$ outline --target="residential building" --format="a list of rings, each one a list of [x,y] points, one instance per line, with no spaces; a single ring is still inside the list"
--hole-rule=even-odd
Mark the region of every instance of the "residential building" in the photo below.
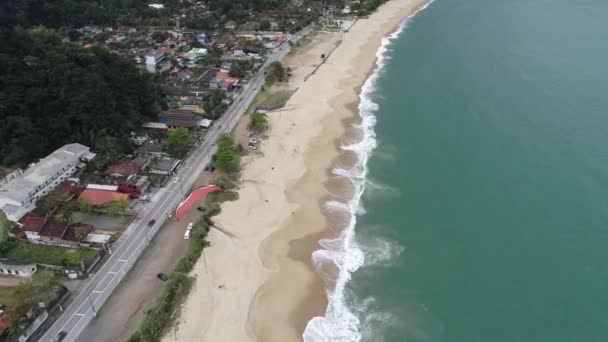
[[[93,206],[100,206],[110,202],[119,201],[129,201],[129,195],[115,191],[96,189],[84,189],[79,196],[78,200],[83,201],[92,205]],[[118,189],[118,186],[115,188]]]
[[[146,191],[150,184],[149,180],[146,176],[130,175],[125,181],[118,183],[118,191],[129,195],[133,198],[139,197]]]
[[[227,21],[224,26],[226,28],[224,29],[232,30],[236,29],[237,25],[235,21],[229,20],[231,21]]]
[[[68,247],[77,247],[80,245],[80,241],[77,236],[77,230],[83,230],[87,233],[93,232],[93,226],[80,223],[75,223],[73,224],[56,220],[52,218],[45,218],[34,215],[28,215],[21,223],[21,229],[25,234],[28,241],[32,243]]]
[[[164,50],[160,49],[156,50],[148,50],[146,54],[144,55],[145,61],[146,66],[149,71],[151,70],[154,71],[154,70],[159,63],[165,59],[167,55],[166,54]]]
[[[136,145],[140,146],[144,144],[149,138],[149,136],[145,133],[134,133],[134,131],[131,135],[131,139]]]
[[[17,221],[27,213],[34,209],[37,201],[75,173],[77,169],[84,166],[83,162],[89,161],[93,159],[95,154],[91,153],[89,148],[80,144],[75,143],[66,145],[58,149],[48,156],[44,158],[37,163],[33,164],[21,175],[0,186],[0,208],[5,212],[9,219]]]
[[[27,264],[17,263],[7,260],[0,260],[0,275],[9,275],[21,277],[26,278],[30,278],[37,270],[36,264]]]
[[[180,160],[168,157],[164,157],[157,160],[153,165],[150,171],[150,173],[162,175],[168,175],[174,172],[180,162]]]
[[[140,172],[140,166],[134,163],[126,161],[121,163],[111,165],[106,168],[103,172],[104,175],[118,178],[123,177],[128,177],[132,175],[135,175]]]
[[[160,9],[164,9],[164,4],[154,3],[150,3],[152,4],[148,4],[148,5],[149,8],[158,9],[156,10]]]
[[[185,54],[185,58],[187,59],[189,64],[195,64],[203,58],[208,52],[208,50],[204,48],[192,48],[190,51]]]
[[[200,118],[197,117],[196,113],[192,111],[180,110],[171,110],[162,112],[158,115],[160,123],[164,123],[170,128],[174,128],[181,127],[192,128],[197,127]]]

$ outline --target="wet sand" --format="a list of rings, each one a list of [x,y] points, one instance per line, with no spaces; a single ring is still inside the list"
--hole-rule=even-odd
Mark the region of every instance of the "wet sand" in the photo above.
[[[356,111],[359,89],[373,67],[382,38],[392,31],[422,1],[408,0],[391,0],[368,19],[359,20],[348,33],[334,33],[328,35],[343,42],[308,81],[294,80],[299,88],[282,110],[269,114],[271,126],[269,137],[262,145],[263,156],[246,161],[238,201],[226,203],[216,221],[236,236],[230,237],[214,230],[209,236],[212,246],[206,249],[193,272],[197,279],[195,288],[184,306],[178,325],[164,340],[173,341],[300,341],[307,322],[314,316],[323,315],[327,304],[325,289],[326,284],[311,265],[311,253],[319,247],[318,241],[322,237],[339,233],[334,228],[342,227],[349,219],[347,214],[331,213],[329,222],[324,214],[323,203],[332,196],[346,199],[352,196],[352,185],[331,175],[330,169],[336,165],[353,166],[357,157],[351,152],[342,155],[339,146],[345,141],[355,141],[361,137],[361,133],[350,129],[350,123],[359,116]],[[334,47],[322,41],[304,52],[312,62],[310,69],[320,62],[314,56],[325,54]],[[322,269],[330,276],[337,271],[329,265]]]

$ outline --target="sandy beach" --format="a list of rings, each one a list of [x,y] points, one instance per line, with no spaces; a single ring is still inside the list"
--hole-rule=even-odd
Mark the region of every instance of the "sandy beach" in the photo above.
[[[382,38],[394,30],[399,23],[425,1],[419,0],[391,0],[369,18],[358,20],[348,32],[319,33],[309,48],[287,57],[283,63],[294,68],[294,74],[289,86],[298,89],[283,109],[269,114],[271,126],[268,138],[261,147],[262,155],[245,158],[238,201],[224,204],[222,213],[214,220],[235,236],[233,238],[213,229],[208,236],[211,244],[192,271],[196,279],[195,287],[184,305],[177,325],[163,340],[168,341],[301,341],[306,324],[313,316],[323,316],[327,303],[324,282],[311,266],[311,253],[319,247],[318,240],[337,226],[323,214],[323,203],[330,198],[347,198],[351,196],[348,183],[333,177],[329,171],[337,165],[346,168],[354,163],[355,154],[342,152],[339,147],[342,142],[359,139],[361,134],[348,128],[358,118],[357,107],[359,89],[372,70]],[[321,61],[321,54],[327,55],[334,50],[313,76],[306,77]],[[347,218],[331,218],[340,221]]]

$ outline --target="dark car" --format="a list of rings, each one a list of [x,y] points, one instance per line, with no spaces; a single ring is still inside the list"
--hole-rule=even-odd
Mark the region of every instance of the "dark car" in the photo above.
[[[166,274],[162,273],[158,273],[157,275],[157,279],[158,278],[162,281],[166,281],[168,280],[168,276]]]
[[[153,226],[156,222],[156,220],[155,219],[151,219],[148,223],[148,226]]]
[[[197,207],[197,211],[198,210],[202,212],[203,212],[207,209],[206,208],[202,207]]]
[[[53,341],[54,342],[59,342],[63,341],[66,336],[67,336],[67,332],[63,331],[59,332]]]

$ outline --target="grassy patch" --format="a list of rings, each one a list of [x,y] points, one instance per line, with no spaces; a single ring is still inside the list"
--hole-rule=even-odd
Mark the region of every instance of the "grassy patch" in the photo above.
[[[273,89],[260,91],[254,99],[252,103],[247,111],[247,113],[253,112],[256,108],[261,107],[270,107],[285,103],[292,96],[295,91],[290,89],[282,88],[278,89],[274,88]]]
[[[320,31],[312,31],[307,35],[303,37],[293,44],[289,53],[292,54],[304,52],[310,45],[312,42],[314,38],[319,32]]]
[[[14,288],[12,287],[0,287],[0,304],[6,305],[6,304],[11,302],[12,301]]]
[[[200,257],[205,247],[210,246],[206,238],[210,229],[208,221],[210,217],[217,215],[220,211],[219,204],[225,201],[236,200],[239,194],[232,191],[224,191],[210,194],[206,197],[205,213],[199,217],[195,225],[185,256],[179,260],[174,270],[150,309],[145,315],[138,328],[129,338],[127,342],[159,341],[163,335],[174,322],[181,304],[185,301],[195,280],[187,275],[192,269]],[[236,187],[233,181],[229,184]]]
[[[27,263],[35,263],[62,266],[80,266],[81,262],[94,258],[97,252],[93,250],[85,248],[81,248],[75,249],[33,244],[18,240],[8,240],[7,242],[9,245],[0,252],[0,257],[9,259],[16,262]]]

